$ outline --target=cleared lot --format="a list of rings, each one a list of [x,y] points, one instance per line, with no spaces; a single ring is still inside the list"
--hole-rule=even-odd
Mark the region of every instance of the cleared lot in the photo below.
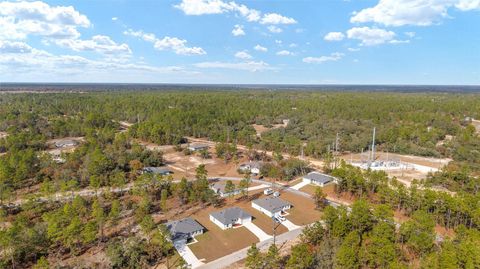
[[[290,210],[286,211],[290,214],[285,217],[295,224],[300,226],[312,223],[319,220],[321,216],[321,212],[315,209],[315,206],[313,200],[294,194],[287,192],[282,192],[280,198],[290,202],[294,205]]]

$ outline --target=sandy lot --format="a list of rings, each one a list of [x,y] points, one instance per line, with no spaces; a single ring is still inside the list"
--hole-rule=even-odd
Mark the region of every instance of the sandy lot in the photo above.
[[[186,155],[182,152],[170,151],[165,153],[164,156],[167,166],[171,168],[174,172],[173,179],[179,179],[183,177],[190,178],[194,177],[196,167],[202,164],[205,165],[210,177],[220,176],[233,177],[244,177],[237,172],[239,165],[247,161],[246,157],[241,157],[236,163],[232,160],[226,163],[221,159],[216,158],[213,148],[209,150],[211,158],[205,159],[198,155],[198,153],[194,153],[190,155]]]

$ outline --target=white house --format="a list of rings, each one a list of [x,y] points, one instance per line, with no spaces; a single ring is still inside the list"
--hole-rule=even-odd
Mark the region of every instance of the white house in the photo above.
[[[241,189],[238,189],[237,186],[234,185],[234,190],[229,192],[228,193],[225,189],[226,184],[222,182],[216,182],[210,185],[210,189],[211,189],[222,198],[230,196],[233,196],[241,193]]]
[[[204,227],[192,218],[184,218],[186,219],[177,220],[166,223],[166,227],[169,231],[171,236],[171,241],[176,245],[183,245],[187,244],[189,240],[193,239],[197,235],[203,234],[204,230]]]
[[[284,214],[286,210],[290,209],[292,205],[290,203],[283,200],[277,197],[265,197],[267,198],[263,198],[252,201],[252,207],[258,210],[266,215],[270,217],[272,217]]]
[[[321,187],[323,187],[331,183],[336,182],[336,180],[334,177],[324,174],[317,172],[312,172],[306,175],[302,178],[303,182],[305,182],[317,185]]]
[[[223,230],[235,227],[235,226],[239,226],[252,221],[252,216],[240,208],[238,207],[230,207],[232,208],[227,208],[221,211],[210,213],[210,220],[218,226]]]
[[[245,163],[240,165],[239,168],[240,171],[244,172],[248,172],[248,171],[252,174],[256,174],[256,175],[260,174],[260,169],[262,168],[263,164],[262,162],[248,162],[250,163]]]

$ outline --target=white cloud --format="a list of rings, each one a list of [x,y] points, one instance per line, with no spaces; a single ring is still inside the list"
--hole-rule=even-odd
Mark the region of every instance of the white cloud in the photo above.
[[[218,62],[203,62],[194,64],[195,67],[202,68],[225,69],[231,69],[247,71],[254,72],[259,71],[270,70],[275,69],[269,66],[269,64],[262,61],[252,61],[235,63],[225,62],[220,62],[216,61]]]
[[[31,47],[27,44],[23,42],[8,41],[4,41],[0,40],[0,53],[28,53],[32,51],[32,47]]]
[[[53,42],[58,45],[69,48],[75,51],[95,51],[101,53],[107,54],[118,53],[126,53],[130,54],[131,51],[128,45],[124,43],[122,44],[118,44],[111,39],[110,37],[102,35],[94,35],[91,40],[69,39],[62,39],[54,40]]]
[[[456,3],[455,7],[463,11],[467,11],[476,9],[480,9],[480,0],[461,0]]]
[[[341,32],[329,32],[326,36],[325,34],[324,40],[329,41],[340,41],[344,39],[345,35]]]
[[[297,22],[295,19],[283,16],[279,14],[275,13],[267,13],[269,14],[265,14],[260,21],[261,24],[276,24],[274,25],[283,24],[296,24]]]
[[[416,33],[414,32],[405,32],[405,35],[409,37],[410,38],[411,38],[415,37]]]
[[[112,17],[111,20],[113,21],[117,21],[118,19],[118,17]]]
[[[392,40],[388,43],[393,44],[406,44],[410,43],[410,40],[399,40],[393,39],[395,40]]]
[[[233,31],[232,29],[232,34],[235,36],[241,36],[245,35],[244,27],[241,25],[237,25],[239,24],[235,25]]]
[[[256,51],[266,52],[269,50],[265,47],[261,46],[262,45],[257,44],[254,48]]]
[[[254,58],[246,51],[240,51],[235,53],[235,57],[241,59],[246,60]]]
[[[380,0],[376,6],[364,9],[354,13],[350,20],[353,23],[360,23],[373,22],[382,24],[388,26],[400,26],[407,25],[428,26],[439,22],[443,19],[449,17],[448,12],[449,9],[455,7],[462,11],[466,11],[476,9],[480,9],[480,0]]]
[[[353,52],[361,51],[360,50],[360,48],[348,48],[348,51]]]
[[[274,13],[268,13],[262,16],[260,11],[250,8],[245,5],[237,3],[233,1],[226,2],[222,0],[183,0],[178,4],[173,6],[182,11],[187,15],[202,15],[215,14],[234,13],[244,18],[250,22],[259,22],[262,24],[292,24],[297,22],[292,18],[287,17]]]
[[[37,79],[46,77],[65,78],[72,79],[72,76],[77,76],[84,79],[86,74],[95,75],[101,74],[108,76],[114,73],[131,74],[131,72],[138,72],[139,74],[148,73],[156,74],[161,73],[183,72],[183,68],[174,66],[166,67],[158,67],[142,64],[138,64],[130,62],[116,61],[112,58],[104,58],[100,60],[91,60],[80,56],[70,55],[55,55],[48,52],[30,47],[27,43],[19,42],[1,41],[0,46],[0,74],[10,77],[15,77],[24,78],[29,76]]]
[[[361,41],[360,45],[365,46],[373,46],[382,44],[393,40],[395,36],[394,32],[376,28],[362,27],[355,27],[347,30],[347,37],[351,39],[357,39]]]
[[[283,56],[289,56],[293,55],[293,53],[287,50],[280,50],[282,51],[278,51],[276,54],[276,55]]]
[[[146,41],[154,44],[154,48],[158,50],[171,50],[175,53],[181,55],[203,55],[207,53],[200,47],[190,47],[186,46],[187,41],[183,39],[180,39],[176,37],[171,37],[167,36],[161,39],[157,38],[154,34],[150,33],[145,33],[142,31],[135,31],[131,29],[125,31],[123,34],[135,37],[140,38]]]
[[[281,33],[283,30],[280,28],[276,26],[272,25],[271,25],[267,27],[268,30],[273,33]]]
[[[280,45],[281,44],[284,42],[281,40],[275,40],[275,43]]]
[[[306,63],[322,63],[330,61],[337,61],[344,57],[343,56],[345,54],[336,52],[337,53],[333,53],[328,56],[313,57],[309,57],[303,58],[303,60],[302,61]]]
[[[76,28],[81,27],[87,28],[91,26],[89,19],[84,15],[75,10],[72,6],[56,6],[54,7],[40,1],[30,2],[20,1],[22,2],[0,2],[0,39],[26,39],[28,35],[35,35],[52,38],[76,38],[81,35]]]
[[[293,48],[298,47],[298,44],[294,43],[292,43],[288,45],[290,46],[288,47]]]

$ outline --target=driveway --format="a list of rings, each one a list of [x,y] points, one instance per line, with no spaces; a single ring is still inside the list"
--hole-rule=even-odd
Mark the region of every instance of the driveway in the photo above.
[[[308,182],[303,181],[291,187],[293,189],[298,190],[303,187],[309,184]]]
[[[243,226],[247,228],[250,231],[256,236],[258,237],[260,241],[263,241],[273,237],[267,234],[252,222],[247,222],[249,223],[244,223]]]
[[[290,231],[300,228],[301,227],[294,224],[290,221],[287,218],[286,220],[281,222],[282,226],[283,225]]]
[[[175,247],[177,250],[180,256],[184,259],[186,263],[190,265],[192,269],[195,268],[196,268],[204,264],[204,263],[199,260],[198,259],[190,249],[187,245],[181,244],[176,244]]]

